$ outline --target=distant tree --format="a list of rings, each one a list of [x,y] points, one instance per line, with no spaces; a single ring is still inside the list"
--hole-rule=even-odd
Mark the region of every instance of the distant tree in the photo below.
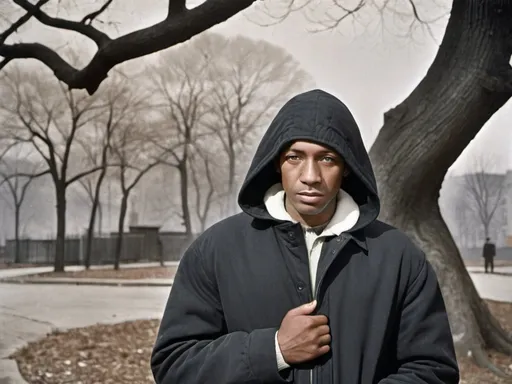
[[[464,188],[465,194],[464,198],[475,215],[483,229],[483,240],[491,235],[490,230],[492,222],[498,209],[503,206],[504,201],[505,179],[504,175],[496,174],[491,171],[496,166],[495,162],[490,153],[480,153],[472,159],[472,163],[471,172],[464,175]]]
[[[101,215],[101,204],[100,199],[102,186],[106,176],[109,165],[112,161],[112,138],[116,130],[123,129],[123,125],[137,114],[143,112],[146,106],[141,98],[131,91],[128,79],[121,74],[117,74],[108,84],[108,88],[99,95],[105,106],[105,112],[93,122],[95,128],[87,131],[79,141],[86,156],[86,160],[90,166],[99,168],[98,172],[83,178],[80,181],[91,203],[91,210],[87,232],[86,247],[84,258],[84,262],[86,269],[90,268],[94,231],[97,213]]]
[[[239,171],[240,159],[245,151],[251,150],[250,145],[255,142],[282,104],[293,95],[314,85],[313,79],[287,51],[282,48],[262,40],[257,41],[241,36],[230,39],[214,34],[205,34],[195,41],[197,46],[207,57],[212,58],[208,67],[208,79],[211,91],[208,97],[209,115],[205,122],[211,133],[218,138],[227,159],[226,201],[228,205],[227,214],[233,214],[236,210],[237,171]]]
[[[56,251],[54,266],[55,271],[64,271],[66,223],[66,192],[69,186],[84,177],[97,171],[100,167],[92,167],[85,169],[80,169],[70,175],[70,168],[73,164],[76,142],[76,138],[82,129],[95,120],[103,107],[97,102],[97,98],[86,95],[82,92],[66,90],[56,79],[41,74],[24,72],[17,68],[13,68],[10,72],[2,72],[0,78],[0,89],[3,93],[0,105],[0,110],[4,117],[4,136],[38,154],[46,166],[47,171],[51,177],[55,187],[57,222]]]
[[[8,203],[13,210],[14,218],[15,257],[13,262],[21,263],[20,242],[21,212],[29,188],[36,179],[49,173],[48,169],[40,171],[42,167],[40,163],[27,162],[22,160],[20,148],[14,148],[14,156],[9,156],[8,159],[4,158],[0,159],[0,185],[6,186],[11,199]]]
[[[113,173],[119,182],[121,193],[121,201],[118,222],[118,232],[114,257],[115,257],[114,269],[118,270],[120,266],[120,262],[123,249],[124,228],[130,194],[135,187],[145,175],[162,161],[162,151],[155,146],[154,131],[154,126],[142,118],[140,113],[133,111],[124,116],[127,120],[124,120],[119,128],[114,131],[111,140],[111,152]],[[136,103],[142,108],[143,102],[147,97],[144,93],[137,90],[132,90],[141,102]]]
[[[190,158],[198,138],[205,136],[202,122],[209,108],[206,101],[211,89],[207,81],[206,72],[211,59],[198,48],[195,40],[172,51],[160,54],[157,64],[149,67],[148,71],[151,82],[150,89],[153,96],[151,100],[154,113],[158,115],[158,134],[154,136],[156,140],[155,145],[160,148],[165,155],[161,160],[162,164],[175,168],[179,174],[180,178],[181,214],[185,232],[189,237],[192,233],[192,219],[190,211],[189,195],[190,183]]]

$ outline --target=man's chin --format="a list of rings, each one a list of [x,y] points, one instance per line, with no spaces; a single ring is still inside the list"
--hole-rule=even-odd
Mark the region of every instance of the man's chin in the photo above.
[[[302,216],[314,216],[320,214],[324,211],[326,207],[324,204],[319,206],[320,205],[314,204],[316,205],[310,204],[300,203],[295,206],[296,209],[298,213]]]

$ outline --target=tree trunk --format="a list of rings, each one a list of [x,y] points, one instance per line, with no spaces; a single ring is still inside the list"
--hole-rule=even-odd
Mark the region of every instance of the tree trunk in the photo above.
[[[21,263],[21,259],[20,238],[20,219],[21,203],[15,202],[15,255],[15,259],[14,263],[16,264]]]
[[[87,238],[85,258],[85,266],[87,270],[90,268],[91,255],[92,251],[92,247],[94,236],[94,231],[96,215],[98,210],[100,197],[101,185],[106,173],[106,167],[101,170],[101,171],[96,184],[95,192],[92,204],[91,212],[88,229]]]
[[[100,236],[104,233],[102,231],[103,227],[103,210],[101,200],[100,198],[98,201],[98,224],[97,231]]]
[[[235,188],[235,181],[236,171],[235,167],[236,161],[236,154],[234,148],[234,144],[231,134],[228,137],[228,150],[229,148],[228,157],[228,192],[227,196],[228,200],[227,202],[228,210],[227,215],[232,215],[236,213],[237,207],[237,198]]]
[[[499,1],[455,0],[442,44],[434,61],[425,77],[407,99],[397,107],[385,114],[384,125],[370,151],[371,160],[374,165],[382,203],[381,219],[405,231],[425,250],[439,277],[447,306],[458,354],[465,354],[471,350],[478,363],[485,364],[482,347],[492,347],[511,354],[512,348],[507,336],[494,319],[479,296],[461,258],[460,254],[442,217],[438,206],[439,190],[448,169],[494,113],[505,104],[512,94],[512,74],[509,63],[512,51],[512,1]]]
[[[189,208],[188,189],[188,180],[187,159],[188,157],[186,151],[178,167],[180,178],[180,187],[181,199],[182,211],[183,223],[185,228],[185,232],[187,236],[191,236],[192,232],[191,217]]]
[[[66,189],[63,182],[55,183],[56,193],[57,232],[54,265],[54,272],[64,272],[65,262],[65,247],[66,225]]]
[[[116,240],[115,258],[114,269],[119,270],[122,251],[123,242],[124,228],[124,224],[128,206],[128,202],[129,192],[124,192],[121,200],[121,204],[118,225],[118,236]]]

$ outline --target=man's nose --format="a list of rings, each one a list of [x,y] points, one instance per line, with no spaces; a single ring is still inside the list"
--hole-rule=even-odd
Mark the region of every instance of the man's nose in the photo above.
[[[308,185],[312,185],[321,182],[321,175],[319,167],[317,163],[313,161],[305,161],[303,170],[301,173],[300,181],[305,184]]]

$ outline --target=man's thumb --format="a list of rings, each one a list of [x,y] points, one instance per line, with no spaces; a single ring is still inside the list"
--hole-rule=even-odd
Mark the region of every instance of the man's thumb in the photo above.
[[[308,314],[312,312],[315,308],[317,304],[317,301],[315,300],[311,301],[313,302],[307,303],[305,304],[300,307],[301,310],[299,311],[303,314]]]

